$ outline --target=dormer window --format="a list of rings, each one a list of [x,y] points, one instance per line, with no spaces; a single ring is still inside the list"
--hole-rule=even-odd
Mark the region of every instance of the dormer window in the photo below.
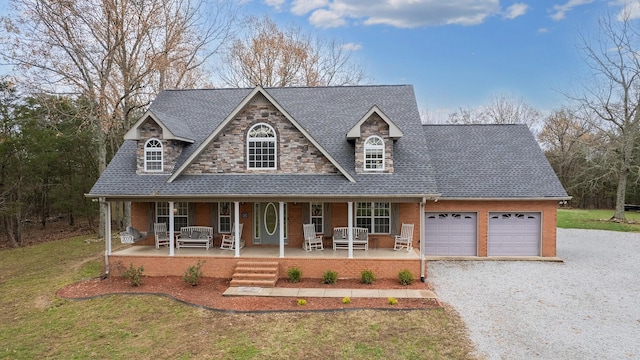
[[[248,169],[276,169],[277,143],[275,130],[269,125],[264,123],[260,123],[253,126],[249,131],[247,137],[247,165]]]
[[[381,137],[373,135],[367,138],[364,143],[364,171],[384,171],[384,162],[385,150],[384,141]]]
[[[157,139],[153,138],[148,140],[145,144],[144,149],[144,170],[150,172],[163,172],[163,144]]]

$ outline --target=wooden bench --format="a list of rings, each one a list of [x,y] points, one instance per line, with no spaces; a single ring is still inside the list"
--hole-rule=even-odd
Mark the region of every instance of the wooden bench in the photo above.
[[[185,226],[180,229],[180,233],[176,239],[176,244],[177,248],[183,248],[192,247],[190,248],[202,247],[208,249],[213,246],[213,228],[204,226]]]
[[[342,249],[348,249],[349,245],[348,227],[334,227],[333,246],[333,250]],[[368,250],[368,228],[353,227],[353,249]]]

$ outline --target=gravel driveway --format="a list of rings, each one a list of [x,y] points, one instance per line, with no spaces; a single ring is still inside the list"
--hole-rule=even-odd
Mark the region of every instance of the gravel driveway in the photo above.
[[[428,277],[441,301],[449,303],[460,313],[467,325],[479,355],[491,359],[640,359],[640,234],[591,230],[557,229],[557,254],[565,263],[486,261],[429,261],[428,266]]]

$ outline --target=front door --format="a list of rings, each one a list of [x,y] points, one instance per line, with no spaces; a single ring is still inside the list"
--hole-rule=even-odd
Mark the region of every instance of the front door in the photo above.
[[[257,226],[259,227],[259,234],[258,232],[259,240],[255,243],[264,244],[271,244],[275,245],[279,244],[280,230],[279,207],[279,203],[270,202],[268,203],[261,203],[257,204],[256,211]]]

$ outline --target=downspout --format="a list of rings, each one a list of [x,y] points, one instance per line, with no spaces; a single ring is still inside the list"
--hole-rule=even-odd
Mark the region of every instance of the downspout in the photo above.
[[[420,250],[421,266],[421,276],[420,278],[422,283],[426,283],[426,269],[424,249],[425,244],[424,235],[424,214],[426,202],[426,197],[423,198],[420,204],[419,227],[420,228],[419,235]]]

